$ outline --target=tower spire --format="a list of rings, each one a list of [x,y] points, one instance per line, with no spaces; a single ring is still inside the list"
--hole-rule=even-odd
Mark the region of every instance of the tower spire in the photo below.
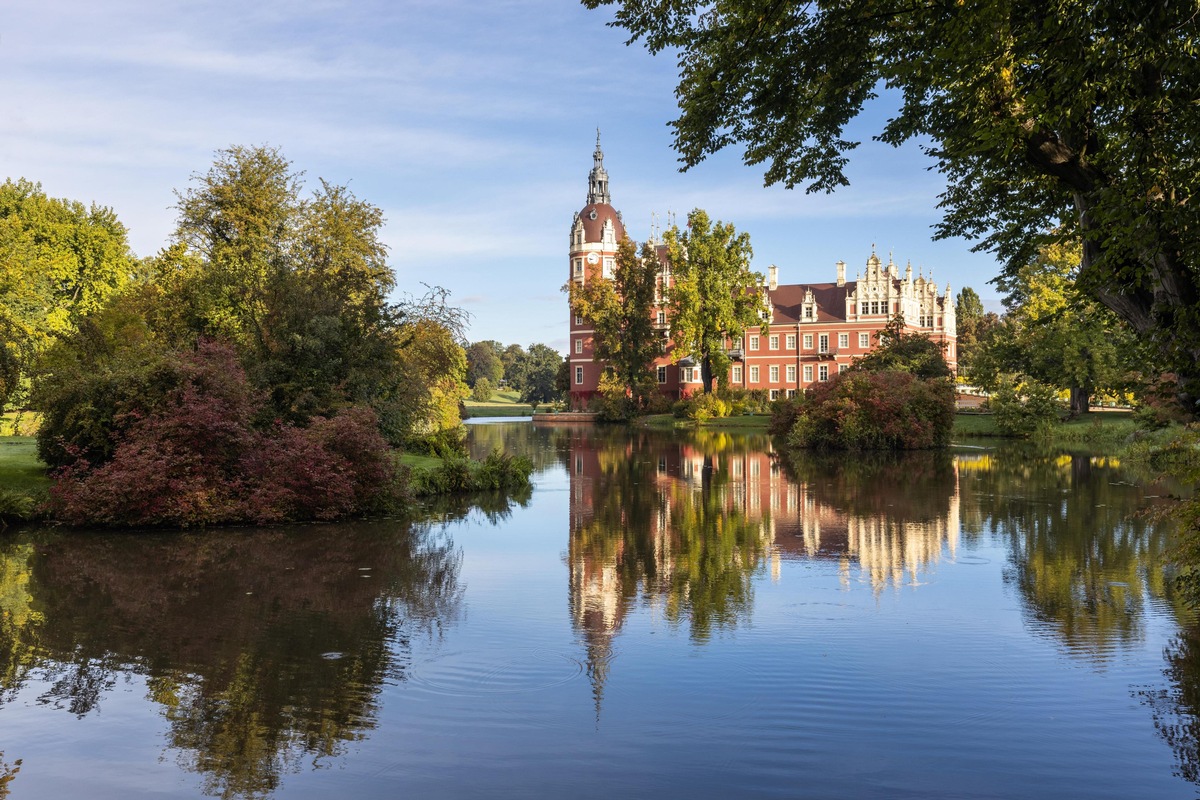
[[[589,181],[588,204],[611,204],[608,186],[608,175],[603,165],[603,153],[600,142],[600,130],[597,126],[597,135],[596,148],[594,152],[594,165],[589,175]]]

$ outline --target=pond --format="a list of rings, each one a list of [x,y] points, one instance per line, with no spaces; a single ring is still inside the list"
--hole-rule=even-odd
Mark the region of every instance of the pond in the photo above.
[[[895,457],[778,458],[766,436],[535,426],[527,421],[472,424],[471,447],[527,452],[538,465],[532,494],[434,503],[418,519],[181,534],[25,531],[0,538],[0,798],[645,797],[1089,798],[1194,797],[1200,784],[1200,630],[1163,573],[1169,533],[1147,513],[1169,490],[1129,475],[1111,458],[979,447]]]

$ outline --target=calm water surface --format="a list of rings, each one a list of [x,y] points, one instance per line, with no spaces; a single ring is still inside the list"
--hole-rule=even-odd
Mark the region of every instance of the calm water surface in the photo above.
[[[980,449],[890,459],[843,457],[784,462],[773,457],[766,437],[718,434],[674,435],[508,423],[472,425],[473,446],[481,453],[498,446],[529,453],[539,467],[532,495],[431,506],[425,519],[180,535],[30,532],[0,538],[0,797],[27,798],[623,797],[1194,798],[1200,785],[1200,633],[1163,576],[1168,533],[1139,512],[1167,490],[1138,480],[1105,458]]]

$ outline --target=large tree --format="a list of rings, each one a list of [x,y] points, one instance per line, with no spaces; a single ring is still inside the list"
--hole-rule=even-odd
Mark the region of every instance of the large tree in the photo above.
[[[763,276],[751,270],[749,264],[752,252],[748,233],[737,233],[732,223],[711,222],[706,212],[697,208],[689,213],[686,231],[674,226],[664,234],[672,282],[668,291],[670,334],[674,348],[672,355],[677,362],[687,357],[699,362],[705,392],[711,392],[714,374],[723,383],[727,380],[730,358],[726,350],[726,340],[737,341],[748,327],[765,325],[763,300],[760,288]]]
[[[1075,279],[1080,257],[1078,245],[1061,244],[1043,247],[1036,258],[998,284],[1006,292],[1005,303],[1008,310],[1002,323],[987,335],[977,356],[977,373],[982,385],[995,390],[1007,372],[1030,377],[1038,382],[1069,393],[1072,414],[1088,413],[1093,394],[1100,391],[1118,393],[1132,384],[1134,370],[1143,370],[1152,360],[1129,329],[1113,316],[1112,312],[1078,291]]]
[[[619,244],[612,280],[596,279],[584,283],[570,282],[566,286],[572,310],[590,322],[594,331],[593,338],[594,358],[613,371],[617,379],[639,407],[644,406],[646,392],[651,384],[649,372],[654,359],[662,354],[664,342],[655,325],[654,310],[658,300],[660,263],[654,246],[647,242],[639,253],[634,242],[626,236]]]
[[[130,279],[135,263],[127,242],[126,230],[109,208],[48,197],[39,185],[23,179],[18,181],[6,180],[0,187],[0,407],[28,374],[33,362],[56,338],[74,332],[82,318],[102,307],[108,298]]]
[[[974,361],[983,340],[1000,322],[999,315],[994,312],[985,312],[982,302],[977,293],[971,287],[964,287],[957,296],[955,310],[957,339],[955,344],[958,370],[958,375],[969,381],[974,381]]]
[[[542,343],[533,343],[520,357],[516,366],[522,380],[521,401],[536,406],[541,403],[553,402],[560,397],[557,380],[563,358],[556,350]]]
[[[614,22],[652,50],[678,53],[681,75],[675,143],[685,169],[732,143],[744,143],[747,164],[766,164],[766,182],[828,191],[847,183],[848,125],[883,89],[899,106],[877,136],[886,143],[921,142],[947,180],[938,235],[977,237],[1014,272],[1035,257],[1039,245],[1062,234],[1083,242],[1078,285],[1155,343],[1179,378],[1180,395],[1193,410],[1200,395],[1200,235],[1194,201],[1200,186],[1200,101],[1199,18],[1194,0],[1141,4],[1109,0],[1074,0],[1050,6],[1030,0],[983,0],[973,3],[913,3],[908,0],[776,0],[659,0],[582,0],[589,8],[619,3]]]

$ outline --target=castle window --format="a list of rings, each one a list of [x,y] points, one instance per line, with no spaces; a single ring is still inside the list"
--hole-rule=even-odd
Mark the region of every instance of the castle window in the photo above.
[[[871,314],[880,314],[879,302],[877,301],[872,301],[871,306]]]
[[[769,394],[770,400],[774,401],[774,400],[778,399],[778,389],[771,389]]]
[[[839,349],[845,348],[849,347],[849,333],[838,333],[838,345]]]
[[[818,336],[818,353],[827,353],[829,350],[829,336],[826,334],[822,334]]]
[[[805,334],[803,337],[803,345],[804,349],[809,350],[813,349],[813,334]]]
[[[769,367],[769,381],[772,383],[779,383],[779,367],[774,365]]]
[[[614,257],[606,256],[603,261],[603,277],[607,279],[612,279],[614,275],[615,263]]]
[[[824,382],[828,380],[829,374],[828,365],[823,364],[818,366],[818,381]]]
[[[838,367],[838,374],[840,374],[844,372],[848,369],[848,365],[846,364],[839,364]]]
[[[578,276],[583,276],[583,259],[574,259],[574,274]]]
[[[770,335],[769,338],[769,350],[779,350],[779,335]]]
[[[806,383],[811,383],[813,379],[813,369],[812,365],[805,365],[803,368],[803,378]]]
[[[759,351],[759,336],[755,335],[750,335],[748,342],[748,349],[752,351]]]
[[[661,384],[665,384],[667,380],[667,368],[664,366],[659,366],[657,369],[657,382]]]
[[[575,384],[582,384],[583,382],[584,370],[582,366],[577,366],[575,369]]]
[[[665,312],[661,310],[657,312],[657,324],[662,325],[666,324],[665,316]]]
[[[796,365],[788,365],[786,368],[786,382],[791,383],[796,383]]]
[[[859,333],[859,348],[868,348],[870,345],[870,335],[867,333]]]
[[[576,354],[582,354],[583,350],[583,338],[579,337],[575,339],[575,345],[574,349]]]
[[[786,396],[789,398],[794,398],[797,392],[793,389],[788,389],[786,392]]]
[[[732,373],[731,382],[735,384],[740,384],[742,381],[742,368],[739,364],[732,367]]]
[[[758,383],[760,374],[759,367],[757,366],[751,366],[749,369],[749,379],[750,383]]]
[[[869,313],[869,304],[865,302],[860,305],[860,311],[859,313],[864,315]]]
[[[812,320],[814,316],[814,307],[810,305],[805,305],[803,313],[804,313],[804,319],[808,320]]]
[[[796,350],[796,336],[793,334],[786,336],[786,350]]]

